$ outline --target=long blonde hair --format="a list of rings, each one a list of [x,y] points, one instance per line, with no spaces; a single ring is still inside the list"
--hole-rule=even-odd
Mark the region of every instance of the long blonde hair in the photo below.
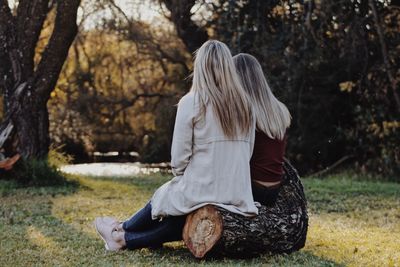
[[[242,53],[233,57],[236,67],[242,82],[242,84],[251,99],[256,119],[256,128],[261,131],[271,138],[276,139],[283,140],[286,130],[290,126],[291,116],[286,106],[274,96],[270,88],[264,75],[260,64],[254,56]]]
[[[205,115],[206,105],[210,104],[225,135],[230,138],[237,137],[241,134],[246,135],[249,133],[253,122],[251,103],[244,89],[241,84],[229,49],[224,43],[214,40],[208,40],[196,51],[194,65],[192,91],[198,94],[200,102],[200,117]]]

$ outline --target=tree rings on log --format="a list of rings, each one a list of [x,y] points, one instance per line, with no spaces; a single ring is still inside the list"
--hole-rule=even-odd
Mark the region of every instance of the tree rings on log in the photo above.
[[[207,252],[211,250],[221,237],[223,229],[223,221],[221,216],[217,209],[211,205],[207,205],[199,209],[192,213],[187,216],[185,225],[183,231],[183,239],[186,245],[193,255],[197,258],[203,258]]]

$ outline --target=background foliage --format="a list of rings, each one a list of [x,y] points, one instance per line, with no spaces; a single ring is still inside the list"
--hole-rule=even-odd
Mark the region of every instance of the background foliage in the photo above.
[[[247,52],[255,55],[261,62],[272,87],[283,102],[287,104],[293,116],[293,124],[290,130],[288,156],[295,161],[302,171],[315,171],[342,159],[350,159],[362,170],[394,175],[399,174],[400,158],[399,150],[400,130],[399,118],[400,106],[395,100],[394,91],[399,91],[400,37],[400,9],[386,1],[225,1],[219,5],[208,5],[209,10],[214,14],[212,20],[207,22],[213,30],[216,37],[230,44],[234,53]],[[394,76],[395,82],[390,80],[388,73]],[[382,31],[383,41],[379,36],[378,30]],[[378,14],[378,18],[374,18],[374,9]],[[388,66],[383,62],[387,56]]]
[[[190,89],[190,80],[185,79],[190,74],[192,53],[204,40],[214,38],[226,42],[234,54],[241,52],[251,53],[259,59],[275,95],[290,108],[293,120],[289,133],[287,156],[295,164],[302,174],[313,173],[340,162],[364,172],[373,172],[397,179],[400,173],[400,104],[398,100],[400,72],[400,7],[392,0],[342,0],[338,1],[316,0],[299,1],[287,0],[273,1],[249,0],[234,1],[228,0],[158,0],[140,1],[86,0],[81,3],[78,17],[79,33],[72,46],[55,90],[51,94],[48,105],[50,117],[50,130],[52,141],[56,146],[63,145],[64,151],[73,154],[76,161],[90,161],[92,151],[139,151],[141,161],[150,162],[168,161],[175,113],[174,104]],[[40,36],[35,59],[39,60],[52,29],[54,14],[50,12]]]

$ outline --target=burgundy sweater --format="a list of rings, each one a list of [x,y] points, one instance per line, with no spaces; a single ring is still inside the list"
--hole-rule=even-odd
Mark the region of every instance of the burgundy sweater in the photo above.
[[[262,132],[256,131],[255,137],[255,141],[253,153],[250,163],[251,171],[251,179],[266,182],[279,182],[282,180],[284,171],[283,170],[284,158],[287,136],[282,140],[276,139],[272,139]]]

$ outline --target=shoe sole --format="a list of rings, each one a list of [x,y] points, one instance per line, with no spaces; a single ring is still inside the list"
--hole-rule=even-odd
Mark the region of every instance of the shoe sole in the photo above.
[[[106,240],[105,240],[99,231],[97,225],[97,217],[94,222],[94,224],[96,231],[104,242],[105,244],[105,249],[108,251],[112,251],[114,250],[110,250]]]

